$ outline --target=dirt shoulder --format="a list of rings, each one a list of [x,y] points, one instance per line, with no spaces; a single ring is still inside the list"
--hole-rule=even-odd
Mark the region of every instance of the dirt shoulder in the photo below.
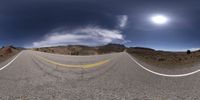
[[[196,66],[194,65],[200,64],[200,51],[190,52],[192,53],[188,54],[185,52],[170,52],[160,51],[156,51],[152,49],[138,48],[130,48],[130,49],[126,51],[135,57],[140,61],[153,66],[164,68],[182,68]]]
[[[117,52],[121,52],[126,51],[130,54],[137,58],[138,60],[147,64],[150,65],[163,68],[182,68],[195,66],[198,64],[200,64],[200,51],[190,52],[189,54],[186,52],[173,52],[161,51],[157,51],[153,49],[148,48],[136,47],[132,47],[128,48],[123,45],[117,44],[108,44],[106,45],[93,47],[80,45],[59,46],[53,47],[35,48],[32,49],[32,50],[50,53],[60,54],[69,55],[96,55],[110,53]]]
[[[4,48],[0,48],[0,63],[1,63],[14,56],[20,52],[22,50],[12,47],[2,47]]]

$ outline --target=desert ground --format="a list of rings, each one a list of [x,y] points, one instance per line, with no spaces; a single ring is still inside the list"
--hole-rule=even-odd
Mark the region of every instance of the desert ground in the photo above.
[[[5,61],[8,63],[0,63],[0,100],[31,100],[35,99],[42,100],[81,100],[198,100],[200,92],[199,89],[200,85],[199,72],[199,66],[193,67],[188,66],[187,70],[177,69],[165,69],[162,67],[171,68],[180,68],[180,65],[194,64],[198,62],[199,56],[199,51],[189,53],[183,52],[170,52],[158,51],[147,48],[137,48],[139,47],[119,49],[118,45],[106,45],[108,46],[95,47],[89,47],[94,52],[92,56],[83,55],[82,50],[77,53],[67,53],[64,51],[67,47],[63,46],[62,48],[58,47],[39,48],[35,49],[41,51],[27,50],[23,50],[14,57]],[[134,60],[135,58],[138,60],[152,65],[155,64],[157,69],[151,68],[151,70],[168,75],[168,76],[159,75],[146,70],[143,68]],[[17,48],[10,46],[1,48],[1,52],[5,58],[3,59],[10,57],[19,51]],[[185,74],[195,72],[196,73],[185,76],[173,77],[175,75]],[[77,46],[73,46],[74,49]],[[82,49],[79,45],[79,49]],[[87,54],[92,55],[92,53]],[[111,50],[115,49],[115,51]]]
[[[53,53],[57,54],[72,55],[93,55],[106,54],[114,52],[122,52],[127,48],[123,45],[119,44],[106,44],[108,45],[97,46],[93,47],[80,45],[74,45],[62,46],[50,47],[34,48],[32,50],[40,51],[42,52]]]
[[[137,47],[133,48],[131,48],[127,49],[127,53],[128,52],[139,60],[145,63],[156,67],[169,68],[178,68],[191,67],[196,65],[199,64],[200,58],[200,51],[195,51],[188,54],[186,53],[188,52],[177,52],[161,51],[157,51],[153,49]]]
[[[188,54],[187,55],[187,51],[183,52],[176,52],[162,51],[158,51],[150,48],[136,47],[127,47],[121,44],[106,44],[108,45],[96,46],[92,46],[76,45],[60,46],[50,47],[32,48],[31,50],[49,53],[67,55],[79,55],[83,56],[92,55],[99,55],[113,53],[126,52],[130,54],[143,63],[157,67],[166,68],[182,68],[194,66],[200,63],[200,50],[191,52]],[[11,46],[5,46],[0,49],[0,62],[2,62],[15,55],[21,51],[22,49]]]
[[[50,53],[60,54],[69,55],[95,55],[106,54],[114,52],[123,52],[125,51],[135,57],[142,62],[156,67],[167,68],[182,68],[194,66],[200,62],[200,51],[196,51],[192,52],[189,54],[187,54],[187,51],[183,52],[179,52],[161,51],[157,51],[153,49],[149,48],[137,47],[125,47],[124,45],[116,44],[106,44],[108,45],[92,47],[79,45],[60,46],[54,47],[35,48],[33,50]]]
[[[11,46],[4,46],[0,48],[0,63],[7,60],[8,59],[12,57],[21,51],[21,50],[22,49]]]

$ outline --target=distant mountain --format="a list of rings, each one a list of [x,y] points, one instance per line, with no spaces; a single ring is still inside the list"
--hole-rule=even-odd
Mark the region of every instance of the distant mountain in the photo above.
[[[19,51],[19,48],[17,48],[11,45],[7,46],[2,46],[0,50],[0,53],[6,55],[4,54],[9,54],[15,52],[15,51]]]
[[[109,44],[102,46],[98,46],[97,49],[98,47],[98,51],[100,54],[105,53],[118,52],[123,52],[126,48],[124,45],[120,44]]]
[[[131,48],[127,48],[126,51],[129,53],[149,53],[157,51],[155,50],[150,48],[138,47],[129,47]]]
[[[0,49],[0,62],[4,61],[9,58],[15,55],[21,51],[22,49],[14,47],[15,46],[10,45],[8,46],[2,46]]]
[[[33,48],[33,50],[44,52],[51,53],[63,54],[68,55],[92,55],[103,54],[117,52],[121,52],[125,51],[129,53],[135,53],[152,54],[154,52],[163,52],[168,53],[166,52],[171,53],[168,51],[158,51],[150,48],[140,47],[126,47],[125,45],[121,44],[115,44],[112,43],[108,44],[100,46],[95,46],[91,47],[93,46],[79,45],[73,45],[63,46],[47,47],[37,48]],[[197,50],[196,52],[198,52]],[[200,50],[199,51],[200,53]]]
[[[35,48],[33,50],[45,52],[50,53],[64,54],[69,55],[93,55],[102,54],[114,52],[122,52],[127,48],[123,45],[119,44],[109,44],[101,46],[90,47],[92,46],[76,45],[61,46],[51,47]]]

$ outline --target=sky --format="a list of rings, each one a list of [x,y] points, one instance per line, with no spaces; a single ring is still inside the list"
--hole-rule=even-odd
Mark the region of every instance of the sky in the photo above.
[[[147,47],[159,50],[179,51],[188,49],[195,50],[200,48],[200,1],[198,0],[97,0],[28,0],[0,0],[0,46],[7,45],[12,45],[22,47],[39,47],[63,45],[76,44],[95,46],[110,43],[118,43],[123,44],[129,47]],[[154,23],[151,18],[156,16],[161,15],[167,18],[167,22],[163,24]]]

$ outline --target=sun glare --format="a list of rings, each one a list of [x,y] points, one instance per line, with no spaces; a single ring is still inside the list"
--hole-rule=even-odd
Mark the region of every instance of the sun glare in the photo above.
[[[168,22],[168,18],[166,16],[160,15],[155,15],[157,16],[152,16],[151,19],[152,22],[156,24],[164,24]]]

